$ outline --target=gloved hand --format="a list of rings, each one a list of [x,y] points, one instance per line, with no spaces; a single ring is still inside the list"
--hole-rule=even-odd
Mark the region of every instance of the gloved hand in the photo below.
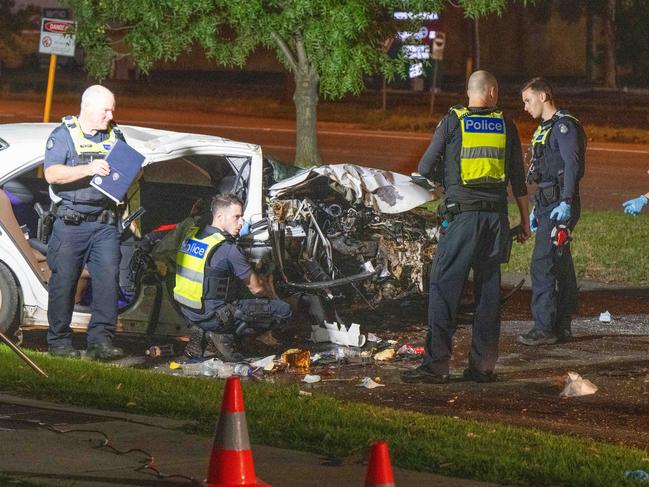
[[[649,201],[648,197],[642,195],[637,198],[627,201],[623,203],[624,211],[625,213],[633,215],[637,215],[641,212],[643,208]]]
[[[534,233],[536,233],[538,229],[538,222],[535,216],[534,212],[535,208],[533,207],[530,213],[529,220],[530,218],[530,230]]]
[[[562,222],[569,220],[571,215],[571,205],[563,201],[557,207],[553,209],[550,215],[550,219]]]
[[[251,225],[250,221],[246,220],[245,219],[242,227],[239,233],[239,237],[241,237],[245,236],[249,234],[251,230]]]

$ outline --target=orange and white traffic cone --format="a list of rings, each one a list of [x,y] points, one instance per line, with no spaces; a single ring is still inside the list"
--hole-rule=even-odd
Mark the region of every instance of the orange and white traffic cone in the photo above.
[[[206,487],[271,487],[256,477],[245,415],[245,410],[240,380],[237,376],[228,378],[225,387],[222,405],[209,464]]]
[[[365,481],[365,487],[395,487],[394,478],[389,454],[388,445],[384,440],[373,444],[371,448],[367,473]]]

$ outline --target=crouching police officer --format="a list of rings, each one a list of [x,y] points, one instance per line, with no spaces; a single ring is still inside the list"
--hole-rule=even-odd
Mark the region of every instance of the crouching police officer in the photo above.
[[[211,206],[212,223],[201,228],[192,227],[185,237],[177,254],[176,265],[176,284],[174,290],[174,298],[181,306],[182,313],[190,323],[191,336],[184,354],[191,358],[200,358],[210,354],[230,362],[242,360],[243,356],[236,351],[235,340],[239,336],[284,326],[292,316],[289,304],[278,299],[271,284],[253,271],[242,251],[234,240],[239,234],[243,225],[243,203],[237,196],[228,194],[214,196]],[[255,298],[249,299],[239,299],[242,289],[240,283],[245,284]]]
[[[47,141],[44,162],[45,179],[50,183],[54,201],[60,199],[56,211],[56,218],[48,244],[47,261],[52,272],[48,287],[48,350],[51,355],[77,357],[80,353],[72,347],[70,326],[75,300],[75,290],[84,265],[88,267],[91,277],[93,295],[90,320],[87,333],[87,356],[96,359],[112,359],[123,355],[122,350],[111,345],[117,320],[118,278],[120,254],[115,203],[88,183],[93,176],[107,176],[111,171],[104,157],[118,138],[124,139],[112,121],[115,102],[113,93],[98,84],[88,88],[82,95],[79,117],[65,117],[62,124],[51,133]]]
[[[507,202],[507,184],[510,183],[521,215],[521,232],[518,237],[521,243],[529,237],[528,204],[520,143],[516,126],[496,107],[498,99],[498,84],[494,76],[484,70],[471,74],[467,88],[469,107],[454,106],[439,123],[429,147],[419,163],[419,174],[435,181],[443,182],[446,194],[443,216],[449,224],[439,243],[431,271],[430,279],[427,338],[423,363],[416,369],[403,372],[401,377],[404,382],[446,383],[449,378],[449,367],[458,306],[465,282],[472,267],[474,271],[474,293],[476,305],[468,367],[464,373],[465,378],[481,382],[494,381],[493,370],[497,361],[500,326],[500,266],[510,239]]]
[[[584,176],[586,141],[585,133],[579,121],[567,112],[556,108],[551,86],[543,78],[534,78],[523,86],[521,92],[525,110],[535,119],[542,119],[532,138],[532,158],[528,175],[528,182],[537,184],[534,207],[530,216],[532,229],[537,234],[531,264],[532,288],[532,311],[534,326],[529,332],[518,337],[519,342],[526,345],[552,344],[571,337],[571,319],[576,310],[577,296],[577,282],[568,239],[559,240],[554,235],[573,230],[580,216],[579,180]]]

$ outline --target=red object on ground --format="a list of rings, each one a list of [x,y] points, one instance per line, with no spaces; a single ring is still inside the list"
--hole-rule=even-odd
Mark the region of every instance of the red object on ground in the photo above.
[[[256,478],[245,414],[245,410],[241,385],[239,377],[229,377],[226,382],[223,400],[208,469],[207,479],[205,485],[209,487],[270,487],[270,485]]]
[[[365,483],[365,487],[395,487],[394,478],[389,455],[388,444],[384,440],[373,444],[371,448],[366,478]]]

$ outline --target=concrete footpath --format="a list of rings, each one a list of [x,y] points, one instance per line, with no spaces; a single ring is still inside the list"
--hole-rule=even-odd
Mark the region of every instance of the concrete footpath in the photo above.
[[[151,470],[141,468],[148,456],[139,450],[120,455],[105,446],[101,446],[105,434],[110,445],[119,450],[142,449],[154,457],[154,466],[163,474],[178,474],[202,481],[206,475],[213,439],[204,436],[183,432],[192,430],[192,422],[74,407],[16,397],[0,393],[0,476],[27,481],[42,485],[71,486],[183,486],[192,485],[189,479],[174,478],[161,479]],[[255,469],[257,476],[275,487],[321,487],[363,485],[367,466],[360,461],[336,465],[319,455],[253,444]],[[395,483],[401,486],[487,487],[493,484],[457,479],[395,468]],[[59,434],[48,429],[37,422],[49,424],[60,430],[78,430],[74,433]]]

